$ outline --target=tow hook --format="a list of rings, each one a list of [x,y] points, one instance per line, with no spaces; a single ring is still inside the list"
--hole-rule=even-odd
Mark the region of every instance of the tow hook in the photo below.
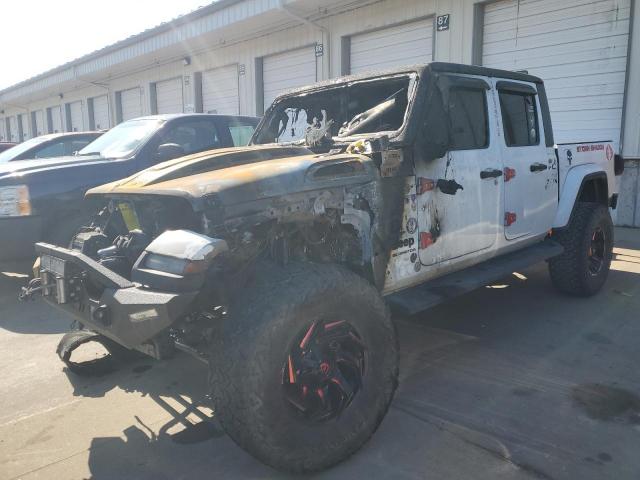
[[[47,285],[43,286],[41,278],[35,278],[30,280],[27,286],[21,288],[21,291],[18,296],[18,300],[21,302],[25,302],[30,300],[34,300],[34,295],[39,292],[40,292],[46,288],[50,288],[56,285]]]

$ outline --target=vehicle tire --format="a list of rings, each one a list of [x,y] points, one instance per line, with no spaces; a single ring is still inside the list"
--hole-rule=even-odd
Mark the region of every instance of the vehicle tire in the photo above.
[[[609,272],[612,255],[614,236],[613,224],[608,209],[600,204],[578,202],[567,227],[554,233],[553,238],[564,246],[565,250],[563,254],[549,260],[549,270],[552,282],[556,288],[565,293],[578,296],[591,296],[598,292],[605,282]]]
[[[241,302],[231,307],[216,336],[217,340],[212,346],[209,381],[216,414],[226,432],[237,444],[264,463],[284,471],[298,473],[322,470],[344,460],[358,450],[372,435],[386,414],[397,386],[398,354],[396,334],[387,307],[376,289],[362,278],[340,266],[292,262],[286,268],[270,263],[260,267]]]

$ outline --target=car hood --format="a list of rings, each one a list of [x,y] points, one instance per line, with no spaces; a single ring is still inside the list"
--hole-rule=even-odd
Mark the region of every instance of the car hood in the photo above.
[[[370,157],[354,154],[340,154],[318,155],[303,147],[253,146],[212,151],[205,155],[195,155],[167,162],[143,171],[126,179],[91,189],[87,192],[88,196],[104,195],[114,197],[133,195],[161,195],[188,198],[196,207],[202,205],[201,199],[214,195],[225,205],[237,204],[266,198],[345,184],[367,182],[375,177],[375,167]]]
[[[70,156],[45,159],[21,160],[0,163],[0,180],[11,178],[19,178],[30,173],[72,167],[77,165],[108,161],[110,160],[97,156]]]

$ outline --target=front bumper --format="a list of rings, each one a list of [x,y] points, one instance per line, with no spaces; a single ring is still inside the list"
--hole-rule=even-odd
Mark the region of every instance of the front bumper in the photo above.
[[[41,293],[47,302],[60,308],[91,329],[111,339],[128,348],[138,348],[143,344],[147,343],[186,313],[197,292],[173,293],[154,291],[144,288],[109,270],[99,263],[80,252],[44,243],[36,243],[36,251],[40,256]]]
[[[42,223],[42,218],[38,216],[24,216],[20,217],[0,217],[0,262],[9,262],[35,257],[34,244],[41,239],[43,227]]]

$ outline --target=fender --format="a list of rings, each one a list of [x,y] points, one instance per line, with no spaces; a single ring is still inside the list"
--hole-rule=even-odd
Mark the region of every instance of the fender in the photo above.
[[[553,228],[561,228],[566,226],[570,219],[573,209],[585,182],[592,179],[601,178],[607,179],[606,171],[600,165],[594,164],[582,164],[572,168],[567,172],[565,180],[561,188],[558,207],[553,225]]]

